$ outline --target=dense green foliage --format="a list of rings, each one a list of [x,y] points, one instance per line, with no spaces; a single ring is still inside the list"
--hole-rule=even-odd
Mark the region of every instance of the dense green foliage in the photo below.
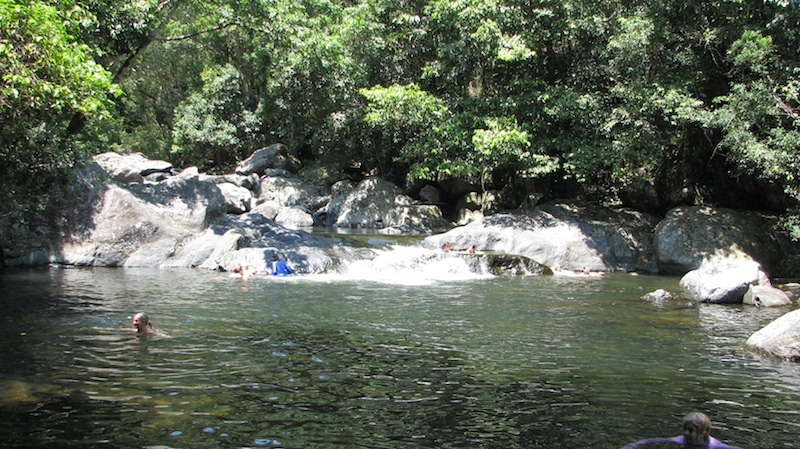
[[[70,2],[17,1],[0,0],[0,128],[0,208],[3,232],[0,237],[10,238],[12,225],[36,226],[32,219],[36,212],[44,209],[63,190],[54,187],[64,182],[70,168],[93,153],[107,141],[103,125],[111,119],[112,100],[118,91],[107,71],[95,61],[96,52],[89,42],[81,42],[75,38],[94,24],[94,17],[86,10]],[[91,126],[84,126],[86,118],[92,118]],[[42,192],[50,192],[46,198]]]
[[[800,170],[800,4],[795,0],[663,0],[649,3],[546,0],[210,0],[145,0],[137,2],[114,0],[0,0],[1,150],[0,172],[6,201],[23,185],[44,186],[38,171],[59,172],[92,151],[129,150],[208,170],[224,170],[267,143],[283,142],[306,160],[340,170],[356,167],[363,173],[378,173],[392,180],[464,178],[486,189],[507,186],[552,195],[585,195],[601,201],[616,201],[625,189],[643,182],[656,188],[660,211],[675,205],[706,203],[784,211],[798,205]],[[761,202],[765,188],[775,187],[785,195],[779,202]]]

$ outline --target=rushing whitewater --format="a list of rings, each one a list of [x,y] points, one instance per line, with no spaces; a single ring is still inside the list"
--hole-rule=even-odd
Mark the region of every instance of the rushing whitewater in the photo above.
[[[392,245],[382,249],[376,249],[376,258],[369,260],[358,260],[343,266],[337,274],[311,275],[316,280],[361,280],[402,285],[429,285],[444,281],[459,281],[484,279],[493,277],[489,269],[488,261],[479,255],[454,252],[445,253],[439,250],[433,250],[417,246]]]

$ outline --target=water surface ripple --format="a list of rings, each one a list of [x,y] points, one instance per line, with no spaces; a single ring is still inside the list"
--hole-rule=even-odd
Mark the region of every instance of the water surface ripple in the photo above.
[[[132,447],[435,448],[618,448],[641,437],[678,435],[681,417],[688,411],[701,410],[713,417],[716,437],[748,449],[795,448],[800,425],[800,367],[751,353],[742,345],[751,333],[789,310],[689,304],[682,299],[655,305],[639,298],[659,287],[678,292],[676,278],[612,274],[602,278],[537,276],[502,278],[464,273],[442,261],[432,271],[414,280],[414,266],[403,265],[397,277],[383,267],[377,279],[361,265],[358,272],[284,278],[256,277],[244,282],[201,270],[104,269],[11,270],[0,275],[0,389],[0,446],[23,448],[66,447],[128,448]],[[129,329],[132,313],[145,310],[168,337],[139,341]]]

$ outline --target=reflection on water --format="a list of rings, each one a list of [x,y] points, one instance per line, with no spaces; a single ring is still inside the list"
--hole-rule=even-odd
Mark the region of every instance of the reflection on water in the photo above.
[[[233,280],[223,274],[194,270],[70,269],[10,271],[0,275],[0,439],[6,447],[118,447],[455,448],[617,448],[640,437],[677,435],[681,417],[689,410],[703,410],[713,417],[716,437],[747,448],[794,448],[800,424],[800,370],[797,365],[766,359],[746,351],[742,344],[751,333],[788,310],[732,306],[694,306],[680,300],[656,305],[638,298],[660,287],[677,292],[676,279],[642,276],[496,278],[464,272],[457,262],[435,257],[439,265],[424,268],[407,260],[432,255],[391,249],[387,261],[352,267],[339,275]],[[129,329],[132,313],[145,310],[169,338],[137,342]]]

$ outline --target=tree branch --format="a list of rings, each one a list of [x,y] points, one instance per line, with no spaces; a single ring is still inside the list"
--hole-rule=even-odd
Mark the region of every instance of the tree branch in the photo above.
[[[239,26],[239,22],[230,22],[225,24],[203,30],[196,31],[186,34],[176,36],[156,38],[156,40],[163,41],[161,42],[179,41],[193,38],[204,34],[222,30],[231,27]]]
[[[164,0],[157,6],[157,12],[163,9],[171,2],[169,9],[165,14],[161,23],[148,34],[148,39],[135,49],[121,65],[114,76],[113,81],[115,84],[119,82],[123,74],[132,66],[134,61],[150,44],[156,40],[158,35],[161,31],[171,20],[175,13],[182,3],[182,0]]]

